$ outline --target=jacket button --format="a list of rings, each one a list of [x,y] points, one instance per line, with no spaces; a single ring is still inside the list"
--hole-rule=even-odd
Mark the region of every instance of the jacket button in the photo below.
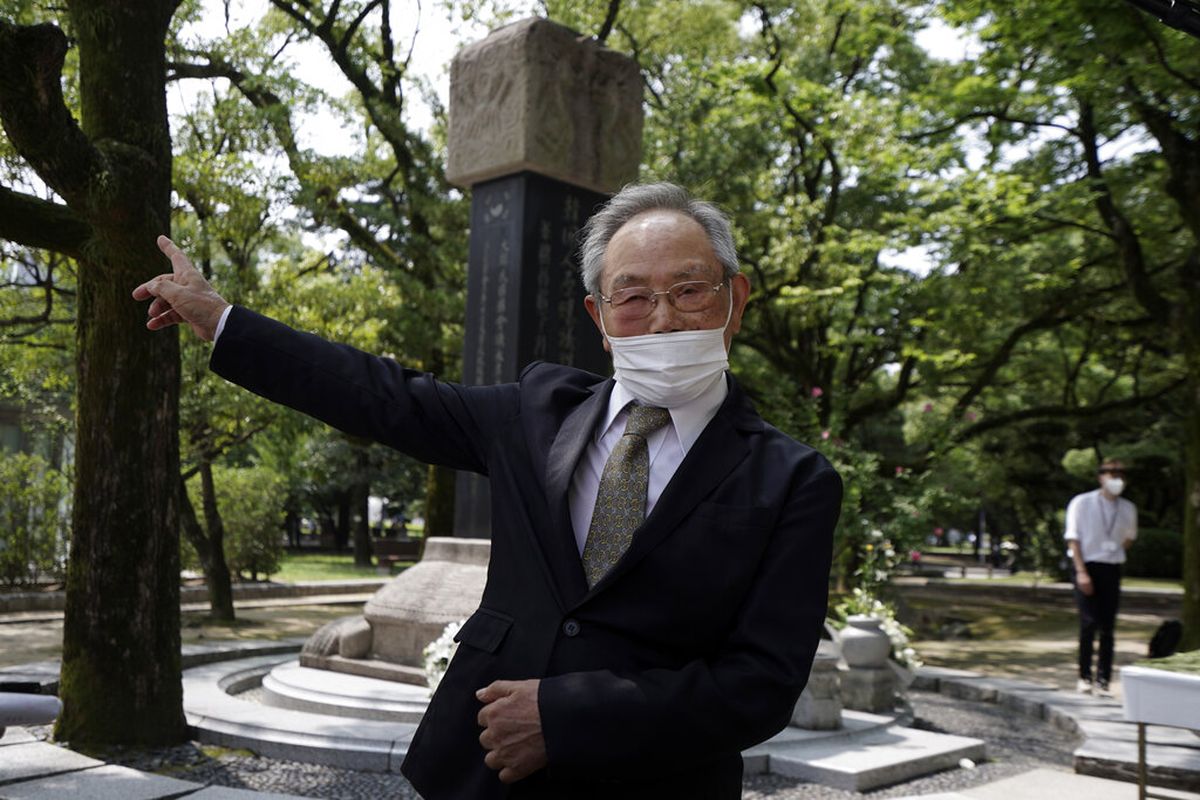
[[[581,629],[579,622],[574,619],[568,619],[563,624],[562,629],[564,634],[569,637],[575,637],[580,633]]]

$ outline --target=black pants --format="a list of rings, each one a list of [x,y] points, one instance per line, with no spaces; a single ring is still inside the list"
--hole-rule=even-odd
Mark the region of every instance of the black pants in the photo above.
[[[1119,602],[1121,565],[1098,562],[1087,562],[1085,566],[1093,587],[1093,593],[1089,596],[1083,594],[1076,583],[1075,596],[1080,618],[1079,655],[1079,677],[1092,681],[1092,660],[1094,640],[1099,633],[1099,649],[1096,670],[1096,679],[1100,684],[1107,685],[1111,678],[1114,644],[1114,628]]]

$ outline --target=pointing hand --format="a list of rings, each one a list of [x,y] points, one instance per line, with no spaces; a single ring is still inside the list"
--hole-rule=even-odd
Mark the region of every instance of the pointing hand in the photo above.
[[[172,272],[157,276],[135,288],[132,293],[134,300],[143,300],[153,297],[148,309],[147,329],[156,330],[187,322],[196,335],[207,341],[212,341],[222,313],[230,304],[217,293],[184,253],[167,236],[158,236],[157,246],[171,260]]]

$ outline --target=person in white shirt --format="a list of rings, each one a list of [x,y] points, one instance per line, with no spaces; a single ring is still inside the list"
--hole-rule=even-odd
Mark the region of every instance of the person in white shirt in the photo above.
[[[1125,552],[1137,537],[1137,509],[1131,501],[1120,497],[1125,487],[1125,466],[1120,460],[1106,460],[1098,469],[1099,489],[1074,496],[1067,506],[1065,537],[1074,569],[1075,596],[1080,618],[1078,691],[1111,697],[1109,690],[1114,646],[1114,626],[1119,603],[1121,566],[1125,561]],[[1094,641],[1098,633],[1099,643],[1094,682],[1092,665]]]

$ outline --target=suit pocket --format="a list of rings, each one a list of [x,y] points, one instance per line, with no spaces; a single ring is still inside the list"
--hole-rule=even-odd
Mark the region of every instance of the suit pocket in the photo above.
[[[504,614],[480,607],[462,626],[453,639],[457,642],[466,644],[489,653],[495,653],[502,643],[512,625],[513,619]]]
[[[711,502],[705,502],[697,505],[694,512],[696,517],[714,522],[724,527],[740,529],[755,528],[762,528],[770,525],[773,515],[773,510],[769,508],[723,504]]]

